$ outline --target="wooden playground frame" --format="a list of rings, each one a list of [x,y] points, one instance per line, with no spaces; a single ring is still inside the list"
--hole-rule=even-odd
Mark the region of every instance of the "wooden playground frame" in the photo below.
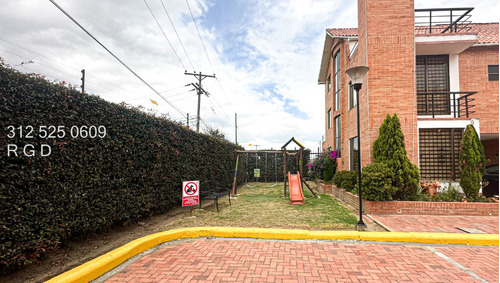
[[[303,156],[304,146],[293,137],[281,147],[281,150],[234,150],[235,162],[235,166],[233,184],[231,193],[233,197],[237,195],[237,174],[239,163],[239,158],[240,154],[245,153],[254,153],[258,154],[260,153],[283,154],[283,166],[284,188],[284,197],[287,197],[287,167],[287,156],[299,155],[299,170],[302,184],[307,186],[307,187],[315,197],[318,197],[311,187],[307,184],[303,178]],[[292,141],[299,146],[299,150],[291,151],[287,151],[286,148]]]

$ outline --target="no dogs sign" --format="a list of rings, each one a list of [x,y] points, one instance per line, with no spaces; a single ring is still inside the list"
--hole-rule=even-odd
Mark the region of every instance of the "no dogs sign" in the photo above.
[[[182,186],[183,190],[182,195],[182,205],[185,206],[198,205],[199,203],[199,181],[184,181]]]

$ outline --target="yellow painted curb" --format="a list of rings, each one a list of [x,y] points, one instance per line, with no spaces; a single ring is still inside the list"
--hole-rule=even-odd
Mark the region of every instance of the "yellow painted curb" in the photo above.
[[[465,234],[443,233],[385,232],[332,231],[317,231],[282,229],[250,228],[216,227],[196,227],[171,230],[154,234],[140,238],[77,267],[51,279],[45,282],[87,282],[100,276],[132,257],[162,243],[175,240],[190,238],[209,237],[232,238],[252,238],[286,240],[299,240],[303,239],[320,240],[347,240],[393,242],[406,242],[436,244],[484,245],[491,246],[499,246],[499,234]]]

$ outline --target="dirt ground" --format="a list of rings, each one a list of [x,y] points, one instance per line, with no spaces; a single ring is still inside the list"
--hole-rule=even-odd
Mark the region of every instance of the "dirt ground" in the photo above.
[[[191,207],[179,207],[169,212],[164,214],[149,217],[133,224],[115,227],[106,232],[100,234],[96,234],[78,242],[71,242],[65,247],[53,252],[47,253],[42,261],[31,265],[22,270],[7,276],[0,276],[0,282],[43,282],[66,271],[71,269],[121,246],[133,240],[158,232],[164,231],[170,229],[172,223],[189,216]],[[372,221],[368,218],[364,218],[367,226],[363,231],[385,231],[382,227]],[[355,215],[357,215],[357,211],[345,204],[342,204],[347,208]],[[208,201],[203,203],[205,207],[210,206],[214,206],[213,202]]]

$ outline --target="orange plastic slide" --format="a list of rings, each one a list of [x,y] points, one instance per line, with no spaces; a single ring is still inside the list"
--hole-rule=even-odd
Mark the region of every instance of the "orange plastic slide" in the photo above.
[[[301,180],[299,172],[296,173],[298,174],[290,174],[290,172],[288,172],[289,191],[290,193],[290,203],[291,205],[300,204],[304,204],[304,198],[302,188]]]

